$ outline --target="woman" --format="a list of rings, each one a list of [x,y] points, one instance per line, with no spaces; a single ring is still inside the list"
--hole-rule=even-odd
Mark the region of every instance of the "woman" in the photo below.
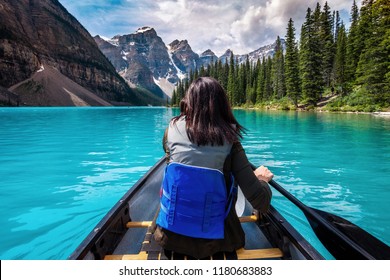
[[[248,201],[261,213],[266,212],[270,204],[271,192],[267,183],[272,179],[273,175],[266,167],[262,166],[253,171],[240,142],[244,128],[237,122],[229,105],[225,91],[215,79],[207,77],[202,77],[195,80],[190,86],[180,105],[180,115],[172,119],[164,135],[163,144],[168,163],[161,192],[161,200],[160,209],[156,223],[155,240],[166,250],[166,254],[173,252],[197,259],[206,258],[224,252],[232,252],[245,246],[245,235],[236,213],[234,205],[236,201],[236,188],[237,182]]]

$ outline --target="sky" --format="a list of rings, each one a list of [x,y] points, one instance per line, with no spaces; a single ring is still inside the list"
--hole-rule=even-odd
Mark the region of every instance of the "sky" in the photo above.
[[[246,54],[263,46],[274,42],[278,36],[284,39],[289,18],[293,19],[296,30],[296,38],[299,39],[300,30],[308,7],[314,9],[318,1],[323,6],[326,0],[105,0],[58,0],[93,36],[98,35],[110,38],[116,35],[122,35],[134,33],[138,28],[145,26],[153,27],[164,42],[168,44],[175,40],[187,40],[194,51],[199,54],[208,49],[212,50],[217,56],[221,56],[227,49],[231,49],[235,54]],[[349,27],[349,16],[353,0],[327,0],[331,10],[339,11],[344,23]],[[360,8],[360,0],[356,1]]]

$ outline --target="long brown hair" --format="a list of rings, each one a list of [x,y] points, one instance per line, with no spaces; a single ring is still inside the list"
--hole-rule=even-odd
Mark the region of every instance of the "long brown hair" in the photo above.
[[[175,122],[185,115],[187,132],[190,141],[199,145],[223,145],[225,142],[232,143],[241,139],[244,128],[239,124],[234,116],[225,91],[218,81],[209,77],[201,77],[193,81],[180,103],[180,115],[172,119]]]

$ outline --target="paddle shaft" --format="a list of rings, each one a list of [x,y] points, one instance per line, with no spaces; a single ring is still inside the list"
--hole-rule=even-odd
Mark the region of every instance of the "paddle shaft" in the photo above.
[[[347,247],[349,251],[348,254],[349,255],[348,259],[377,259],[374,257],[364,249],[338,229],[334,227],[331,223],[319,215],[316,211],[320,211],[313,208],[307,206],[295,197],[273,180],[269,182],[269,184],[298,207],[305,215],[309,221],[309,223],[315,233],[319,239],[330,252],[332,247],[340,245]],[[252,163],[251,165],[253,170],[257,169]],[[337,216],[332,214],[328,213],[331,216]],[[328,238],[329,235],[332,238]]]
[[[305,215],[309,220],[319,224],[322,226],[322,231],[323,229],[327,230],[333,234],[338,238],[340,243],[346,243],[362,255],[362,257],[369,259],[377,259],[363,249],[357,244],[351,240],[340,231],[329,223],[329,222],[320,216],[316,213],[314,207],[313,209],[309,207],[304,204],[283,188],[277,183],[273,179],[268,183],[287,198],[299,208],[302,210]],[[326,243],[329,240],[325,240],[318,235],[316,231],[314,231],[324,245],[328,247]],[[311,222],[310,225],[313,227]]]

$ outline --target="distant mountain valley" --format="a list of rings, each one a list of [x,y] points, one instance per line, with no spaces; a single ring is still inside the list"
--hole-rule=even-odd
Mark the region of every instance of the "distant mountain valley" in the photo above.
[[[207,50],[200,54],[194,53],[187,40],[175,40],[167,45],[152,27],[142,27],[132,34],[118,35],[110,39],[97,36],[93,38],[85,28],[56,0],[3,0],[0,5],[0,106],[78,106],[165,105],[169,101],[176,84],[188,76],[190,72],[210,64],[218,60],[225,62],[229,59],[232,51],[228,49],[222,57],[217,57],[212,50]],[[275,45],[273,44],[244,55],[234,55],[238,62],[245,61],[247,57],[252,61],[273,55]]]

